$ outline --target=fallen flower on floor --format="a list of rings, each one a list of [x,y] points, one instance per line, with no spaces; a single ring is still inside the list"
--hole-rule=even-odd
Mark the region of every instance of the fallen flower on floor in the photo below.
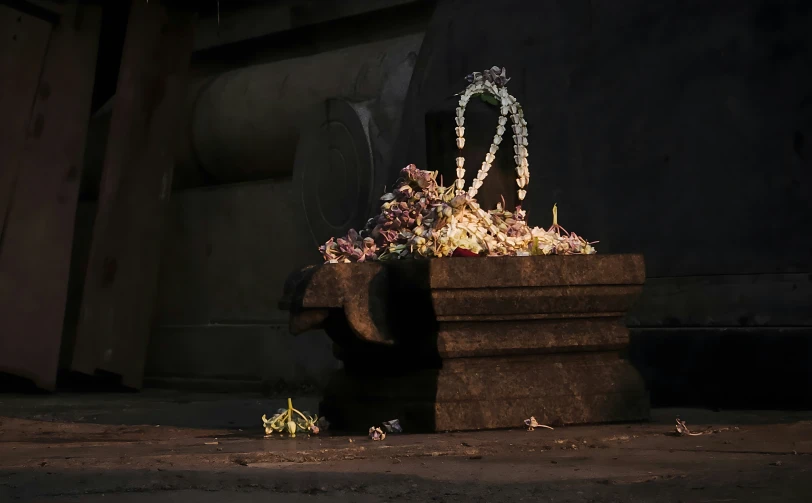
[[[393,420],[382,423],[387,433],[402,433],[403,431],[398,419],[393,419]]]
[[[276,414],[269,419],[263,414],[262,421],[266,436],[270,436],[275,433],[282,434],[287,433],[289,437],[295,438],[297,431],[312,434],[318,434],[320,429],[317,425],[318,421],[323,418],[316,416],[312,416],[307,412],[301,412],[292,407],[292,401],[289,397],[287,409],[278,409]]]
[[[378,427],[371,427],[369,430],[369,434],[370,438],[374,441],[380,441],[385,439],[386,438],[386,434]]]
[[[325,417],[319,417],[315,423],[315,425],[314,425],[317,429],[321,431],[325,431],[329,430],[330,424],[326,419]]]
[[[528,431],[534,431],[535,428],[544,428],[552,430],[555,428],[538,423],[534,416],[532,416],[528,419],[524,420],[524,424],[528,427]]]
[[[295,438],[297,426],[295,422],[291,420],[289,420],[286,424],[287,429],[288,433],[291,438]]]
[[[684,435],[693,436],[699,436],[704,434],[706,432],[691,432],[687,426],[685,422],[677,418],[676,421],[676,434],[680,436],[686,436]]]

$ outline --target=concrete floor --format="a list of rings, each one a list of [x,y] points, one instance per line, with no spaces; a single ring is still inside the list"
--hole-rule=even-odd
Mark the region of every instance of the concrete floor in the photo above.
[[[289,502],[293,503],[410,501],[487,502],[545,501],[566,502],[812,502],[812,412],[715,412],[699,410],[655,410],[651,422],[643,424],[566,427],[528,432],[522,429],[486,432],[391,436],[379,443],[360,436],[330,436],[290,439],[263,439],[258,417],[283,405],[283,401],[248,396],[194,395],[165,392],[148,392],[135,395],[62,395],[31,397],[0,395],[0,501],[103,502]],[[710,433],[694,437],[671,436],[676,415],[698,431],[712,426]],[[315,409],[316,399],[306,397],[293,401],[298,407]]]

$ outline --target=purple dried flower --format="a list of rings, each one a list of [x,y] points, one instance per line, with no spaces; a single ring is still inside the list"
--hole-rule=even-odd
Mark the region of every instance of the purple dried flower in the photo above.
[[[371,427],[369,430],[369,434],[370,438],[374,441],[380,441],[385,439],[386,435],[379,427]]]

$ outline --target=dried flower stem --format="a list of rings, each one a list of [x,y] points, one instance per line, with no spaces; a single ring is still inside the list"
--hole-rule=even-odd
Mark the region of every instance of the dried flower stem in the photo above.
[[[262,419],[266,435],[270,435],[275,432],[280,433],[287,432],[291,438],[295,437],[297,431],[318,433],[318,428],[315,426],[319,416],[309,417],[293,407],[291,398],[287,399],[287,409],[280,409],[270,420],[263,414]]]

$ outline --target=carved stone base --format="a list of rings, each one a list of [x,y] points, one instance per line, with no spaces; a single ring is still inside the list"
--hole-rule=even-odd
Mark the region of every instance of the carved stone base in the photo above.
[[[450,258],[389,263],[333,264],[312,268],[291,277],[284,306],[291,311],[291,331],[295,333],[323,327],[335,343],[335,353],[346,365],[328,386],[320,412],[338,429],[361,431],[397,417],[408,432],[509,428],[522,425],[523,420],[532,416],[542,423],[571,424],[644,420],[648,417],[649,403],[645,385],[638,371],[622,356],[630,340],[623,317],[640,292],[645,277],[642,257],[631,255],[559,257]]]
[[[338,430],[365,431],[371,426],[397,417],[406,432],[427,432],[508,428],[521,426],[523,420],[533,416],[543,424],[574,424],[646,420],[649,413],[649,399],[643,382],[637,370],[616,352],[598,353],[522,356],[501,358],[468,358],[445,360],[442,369],[417,371],[393,375],[345,370],[338,371],[329,386],[320,410]]]

